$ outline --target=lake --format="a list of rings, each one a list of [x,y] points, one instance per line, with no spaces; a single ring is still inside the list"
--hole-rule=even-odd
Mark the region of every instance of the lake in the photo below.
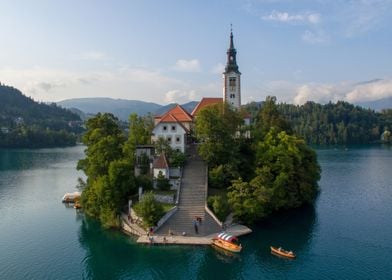
[[[152,246],[135,244],[135,239],[116,231],[101,229],[98,223],[81,215],[61,202],[63,194],[74,190],[80,173],[75,169],[77,160],[83,157],[83,146],[69,148],[30,150],[0,150],[0,279],[189,279],[392,279],[392,262],[389,255],[392,250],[392,151],[390,147],[376,146],[356,147],[347,149],[317,148],[318,158],[322,168],[321,191],[314,207],[307,207],[280,214],[252,227],[253,234],[239,238],[244,248],[240,255],[228,255],[209,247],[187,246]],[[269,245],[276,245],[296,251],[298,257],[294,260],[281,259],[270,254]]]

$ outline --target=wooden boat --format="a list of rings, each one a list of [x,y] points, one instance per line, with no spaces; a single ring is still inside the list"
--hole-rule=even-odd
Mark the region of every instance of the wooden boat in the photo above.
[[[281,248],[282,247],[277,248],[277,247],[270,246],[271,250],[271,253],[281,256],[289,258],[294,258],[297,256],[291,251],[287,251]]]
[[[213,238],[212,240],[212,244],[218,247],[226,250],[232,252],[238,253],[242,250],[242,246],[238,243],[238,238],[234,236],[227,234],[223,232],[223,233],[218,234],[217,237]]]

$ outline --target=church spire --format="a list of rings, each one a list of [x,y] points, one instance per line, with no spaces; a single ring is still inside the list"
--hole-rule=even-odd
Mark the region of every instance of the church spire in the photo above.
[[[237,53],[234,44],[232,28],[231,25],[230,34],[230,43],[229,48],[226,53],[227,53],[227,61],[224,73],[223,74],[223,80],[224,84],[223,89],[223,96],[224,102],[237,109],[241,107],[241,87],[240,78],[241,74],[239,71],[238,66],[236,60],[236,55]]]
[[[236,62],[236,50],[234,47],[233,36],[232,27],[231,25],[230,36],[230,45],[228,50],[227,51],[227,63],[225,69],[225,73],[232,72],[240,73],[238,69],[238,66]]]

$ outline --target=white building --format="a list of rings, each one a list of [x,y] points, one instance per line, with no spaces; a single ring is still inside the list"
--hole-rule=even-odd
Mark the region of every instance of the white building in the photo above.
[[[155,142],[159,138],[163,138],[167,140],[170,145],[172,149],[180,151],[184,153],[186,150],[186,146],[188,142],[188,139],[193,122],[192,116],[183,108],[177,104],[176,106],[163,115],[155,118],[155,126],[152,132],[152,141]]]

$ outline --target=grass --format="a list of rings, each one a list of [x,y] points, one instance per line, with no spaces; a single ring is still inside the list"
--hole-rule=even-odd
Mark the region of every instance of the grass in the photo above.
[[[164,207],[164,212],[166,213],[172,209],[175,205],[176,204],[162,203],[163,209]]]

